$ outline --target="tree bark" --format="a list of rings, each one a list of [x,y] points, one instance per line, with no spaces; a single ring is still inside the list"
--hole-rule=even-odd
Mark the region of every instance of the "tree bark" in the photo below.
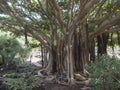
[[[94,38],[90,40],[89,45],[90,58],[90,61],[93,61],[94,63],[95,59],[95,42]]]
[[[104,33],[101,35],[97,36],[97,43],[98,41],[97,45],[98,51],[97,50],[98,57],[100,55],[107,54],[107,47],[108,41],[109,33]]]

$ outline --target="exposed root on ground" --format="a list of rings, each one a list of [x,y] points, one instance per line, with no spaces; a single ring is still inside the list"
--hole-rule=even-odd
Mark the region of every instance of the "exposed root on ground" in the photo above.
[[[39,70],[38,73],[37,77],[41,78],[40,79],[40,83],[43,83],[41,84],[46,83],[55,83],[65,85],[70,85],[69,81],[66,75],[64,74],[60,75],[58,74],[53,75],[51,74],[46,72],[45,69],[41,69],[43,70]],[[90,84],[90,79],[89,79],[84,76],[80,74],[74,74],[73,84],[80,85],[89,86]]]
[[[75,78],[76,79],[80,81],[82,81],[86,80],[86,78],[80,74],[74,74]]]

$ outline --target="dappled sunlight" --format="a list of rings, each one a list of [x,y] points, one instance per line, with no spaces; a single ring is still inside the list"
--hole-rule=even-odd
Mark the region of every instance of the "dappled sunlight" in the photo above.
[[[29,62],[31,63],[29,64],[32,64],[38,67],[42,67],[41,63],[40,63],[42,58],[41,57],[41,51],[37,50],[32,50],[31,54],[29,56],[26,61]]]
[[[107,49],[107,53],[111,58],[113,56],[119,59],[120,59],[120,47],[118,46],[117,46],[113,48],[112,47],[108,47]]]
[[[120,0],[0,0],[0,86],[0,90],[2,90],[2,86],[6,87],[10,90],[63,90],[61,89],[68,90],[115,90],[120,89],[120,46]],[[4,86],[4,83],[1,79],[5,79],[6,85]]]

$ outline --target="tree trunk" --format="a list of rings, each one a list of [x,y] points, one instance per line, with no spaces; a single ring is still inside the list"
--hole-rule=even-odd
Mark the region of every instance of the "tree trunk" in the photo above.
[[[24,33],[25,41],[25,45],[27,45],[28,47],[29,41],[28,43],[27,32],[27,26],[25,26]]]
[[[56,47],[52,47],[52,60],[53,58],[52,63],[52,72],[54,75],[57,71],[57,54]]]
[[[117,34],[118,45],[120,46],[120,31],[118,31]]]
[[[90,58],[90,61],[93,61],[94,63],[95,59],[95,42],[94,38],[90,40],[89,45]]]
[[[43,54],[44,56],[43,51],[43,46],[41,44],[41,56],[42,68],[44,67],[44,61]]]
[[[75,45],[73,45],[74,51],[73,49],[74,54],[73,52],[74,56],[74,70],[75,72],[79,72],[82,71],[82,66],[79,66],[81,65],[79,64],[83,62],[80,62],[80,54],[81,53],[80,46],[80,36],[75,30],[74,35],[74,40],[73,44]],[[80,67],[81,67],[81,68],[80,69]]]
[[[52,57],[51,63],[52,65],[52,74],[58,73],[59,75],[63,75],[61,74],[66,73],[69,84],[74,84],[74,73],[83,73],[84,75],[85,71],[84,69],[85,63],[86,65],[89,61],[89,50],[88,43],[88,39],[87,37],[88,33],[83,27],[83,31],[82,29],[77,32],[77,31],[74,32],[71,38],[69,38],[66,36],[67,37],[63,39],[59,39],[57,42],[56,40],[57,44],[58,45],[53,45],[52,43],[51,49],[51,53],[50,53]]]
[[[98,36],[97,35],[97,39],[98,45],[97,43],[98,51],[97,53],[99,57],[99,55],[107,54],[107,47],[109,34],[108,33],[104,33],[102,34]]]

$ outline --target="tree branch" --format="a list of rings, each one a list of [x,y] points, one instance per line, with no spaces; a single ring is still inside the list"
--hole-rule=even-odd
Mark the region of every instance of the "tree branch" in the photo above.
[[[118,26],[105,30],[105,33],[115,32],[120,31],[120,27],[116,27]]]
[[[69,34],[68,32],[69,37],[72,37],[73,31],[74,33],[74,28],[75,30],[76,26],[78,26],[89,12],[90,10],[94,5],[95,4],[96,4],[98,0],[90,0],[89,2],[84,5],[86,6],[83,5],[81,6],[79,11],[77,15],[73,21],[74,22],[71,22],[68,28],[69,30]]]
[[[62,19],[62,15],[61,12],[60,7],[57,2],[56,0],[50,0],[50,1],[52,4],[56,12],[56,16],[59,23],[62,29],[62,32],[65,36],[66,33],[64,27],[64,23]]]
[[[90,36],[90,37],[94,37],[101,34],[105,32],[105,29],[108,29],[115,25],[119,24],[120,20],[120,14],[118,14],[118,15],[110,20],[105,20],[100,26],[96,31],[95,29],[95,33],[94,31]]]
[[[97,4],[97,0],[91,0],[87,3],[86,3],[85,7],[83,4],[82,7],[79,8],[81,8],[79,12],[78,13],[78,14],[74,20],[73,19],[73,23],[72,21],[70,25],[69,24],[69,29],[72,30],[73,30],[74,27],[80,23],[81,23],[82,19],[84,19],[84,18],[90,10],[94,5],[96,2]],[[82,9],[82,10],[81,11],[81,9]]]
[[[50,47],[48,47],[46,42],[43,38],[42,40],[42,37],[36,34],[33,30],[29,30],[29,34],[30,32],[31,34],[35,39],[39,41],[49,50],[50,50]]]
[[[42,32],[41,30],[39,30],[33,26],[29,25],[29,22],[27,20],[26,21],[24,17],[20,17],[20,15],[19,15],[20,13],[17,13],[16,10],[14,10],[14,8],[11,9],[11,7],[7,3],[5,0],[3,0],[4,2],[1,3],[4,5],[2,8],[4,10],[5,13],[9,14],[11,17],[15,18],[17,21],[19,25],[20,26],[24,28],[25,25],[28,25],[29,27],[27,28],[28,32],[29,30],[33,30],[29,32],[36,31],[33,34],[36,32],[38,34],[39,33],[39,35],[38,36],[44,39],[40,39],[44,41],[47,41],[48,43],[51,43],[51,41],[49,38],[45,33]],[[5,7],[4,7],[5,6]],[[5,10],[4,9],[5,9]],[[34,35],[35,36],[35,35]],[[37,38],[38,39],[38,38]]]

